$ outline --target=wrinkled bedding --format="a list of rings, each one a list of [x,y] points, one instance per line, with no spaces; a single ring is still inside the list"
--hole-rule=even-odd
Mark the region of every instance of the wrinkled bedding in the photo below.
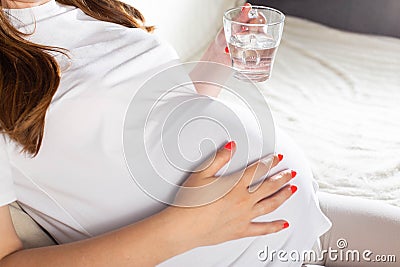
[[[271,80],[259,86],[267,97],[276,120],[276,124],[285,129],[302,147],[311,161],[314,173],[322,191],[346,195],[353,195],[373,199],[384,200],[388,203],[400,206],[400,39],[343,32],[301,19],[288,17],[286,22],[283,40],[280,46]]]

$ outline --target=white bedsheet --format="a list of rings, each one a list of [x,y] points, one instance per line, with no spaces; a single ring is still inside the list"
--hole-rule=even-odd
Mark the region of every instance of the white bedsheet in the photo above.
[[[371,199],[380,199],[400,207],[400,39],[364,35],[339,31],[305,20],[287,16],[283,39],[279,49],[271,81],[259,85],[268,98],[277,124],[287,131],[304,150],[311,161],[314,173],[322,191],[346,195],[360,196]]]
[[[323,191],[347,195],[355,195],[373,199],[385,200],[389,203],[400,206],[400,39],[356,34],[339,31],[300,19],[288,17],[283,41],[280,47],[272,79],[261,87],[267,96],[276,119],[276,123],[288,131],[303,148],[311,161],[315,175]]]

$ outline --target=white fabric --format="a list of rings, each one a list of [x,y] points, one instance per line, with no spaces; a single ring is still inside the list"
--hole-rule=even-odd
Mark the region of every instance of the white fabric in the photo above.
[[[397,266],[400,255],[399,245],[400,235],[400,208],[398,207],[377,201],[354,197],[335,195],[322,192],[318,194],[322,209],[332,221],[332,228],[325,234],[321,238],[321,249],[327,251],[335,249],[339,251],[336,256],[343,252],[344,258],[336,258],[334,253],[330,256],[326,253],[322,261],[318,260],[318,264],[330,267],[378,267]],[[358,262],[356,255],[354,259],[350,256],[350,252],[359,253],[360,259]],[[338,247],[338,240],[341,240],[341,244],[345,243],[346,247],[341,251]],[[370,254],[364,253],[364,251],[370,251]]]
[[[16,197],[15,192],[13,187],[13,183],[9,161],[6,149],[6,137],[0,134],[0,206],[2,206],[10,203],[16,200]]]
[[[278,125],[292,134],[294,139],[304,150],[311,163],[314,174],[322,190],[331,193],[382,200],[390,204],[400,206],[400,51],[400,39],[343,32],[301,19],[288,17],[286,21],[283,40],[280,46],[271,80],[260,86],[267,96]]]
[[[61,6],[52,1],[46,4],[29,10],[8,11],[26,24],[32,21],[31,13],[36,20],[36,32],[29,37],[33,42],[67,48],[71,54],[70,62],[62,56],[57,57],[64,69],[60,86],[48,113],[43,144],[38,156],[33,159],[20,154],[18,147],[7,145],[18,199],[28,213],[54,236],[58,242],[65,243],[94,236],[131,223],[153,214],[165,207],[141,191],[128,172],[123,153],[122,134],[125,113],[132,97],[143,81],[153,73],[174,62],[176,55],[170,48],[151,35],[137,29],[128,29],[118,25],[97,21],[85,15],[79,9]],[[301,250],[311,248],[317,238],[330,227],[330,223],[320,210],[315,197],[312,175],[303,155],[286,135],[278,133],[278,150],[286,156],[280,168],[290,167],[299,172],[294,182],[299,189],[291,200],[276,211],[261,219],[287,219],[292,226],[278,234],[263,237],[242,239],[211,247],[199,248],[174,258],[163,266],[177,266],[177,261],[183,266],[221,266],[235,262],[240,265],[251,261],[252,266],[263,265],[257,258],[257,252],[267,244],[275,247]],[[211,108],[216,100],[208,99],[208,103],[193,106],[189,112],[197,113]],[[178,183],[186,177],[187,173],[178,170],[173,182]],[[261,142],[254,127],[249,133],[254,143]],[[194,91],[187,89],[183,94],[191,99],[199,97]],[[227,137],[216,133],[214,137],[222,145]],[[180,104],[180,96],[167,100]],[[248,140],[236,140],[240,148]],[[149,148],[151,153],[157,150],[157,145]],[[237,116],[248,121],[241,113],[237,111]],[[215,114],[226,120],[223,112]],[[189,145],[182,144],[183,154]],[[156,144],[160,141],[153,139],[149,142]],[[31,24],[24,30],[28,31],[33,28]],[[299,266],[299,262],[286,266]],[[190,140],[199,144],[202,140]],[[281,266],[276,261],[274,266]]]

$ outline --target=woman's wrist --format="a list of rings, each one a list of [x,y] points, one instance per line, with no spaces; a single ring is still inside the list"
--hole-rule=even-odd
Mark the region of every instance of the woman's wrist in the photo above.
[[[180,254],[184,252],[200,246],[205,245],[205,241],[203,241],[202,234],[198,232],[200,230],[196,225],[192,225],[192,220],[188,220],[185,210],[190,208],[171,207],[173,206],[167,208],[163,211],[159,213],[162,231],[163,231],[162,235],[166,244],[170,243],[177,254]]]

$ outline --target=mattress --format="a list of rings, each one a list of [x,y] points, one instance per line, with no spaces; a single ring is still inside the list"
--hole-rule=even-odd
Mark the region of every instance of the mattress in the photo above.
[[[288,132],[304,150],[310,161],[321,190],[326,192],[381,200],[400,207],[400,39],[344,32],[302,19],[291,17],[287,17],[282,41],[278,51],[271,80],[258,85],[267,98],[275,118],[276,124]],[[192,59],[200,57],[196,55]]]

